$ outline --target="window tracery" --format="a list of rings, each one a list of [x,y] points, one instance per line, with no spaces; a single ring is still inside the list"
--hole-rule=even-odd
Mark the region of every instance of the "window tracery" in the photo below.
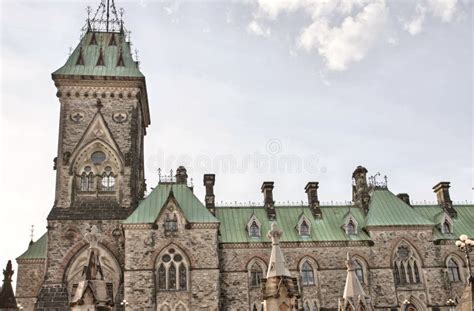
[[[452,258],[450,258],[447,263],[447,268],[449,280],[452,282],[460,282],[461,280],[461,275],[458,262]]]
[[[409,246],[404,243],[399,245],[396,252],[393,265],[394,265],[394,276],[396,284],[397,285],[417,284],[421,283],[418,265],[418,258],[415,254],[413,249]]]
[[[157,287],[159,291],[186,291],[188,288],[189,270],[188,263],[186,259],[183,254],[173,247],[170,247],[161,254],[158,259],[157,280]]]
[[[304,260],[301,266],[300,272],[301,276],[301,281],[303,286],[308,286],[315,285],[315,281],[314,270],[311,264],[308,260]]]

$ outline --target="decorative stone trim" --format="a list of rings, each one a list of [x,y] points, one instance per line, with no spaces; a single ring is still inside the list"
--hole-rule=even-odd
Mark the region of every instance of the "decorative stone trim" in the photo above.
[[[128,230],[138,230],[149,229],[149,230],[153,229],[153,224],[122,224],[123,229]]]
[[[366,226],[365,228],[366,230],[381,231],[400,231],[415,230],[425,230],[430,229],[434,227],[434,225],[404,225],[402,226]]]
[[[45,263],[46,259],[47,258],[32,258],[28,259],[18,259],[16,260],[18,264],[32,264]]]
[[[280,246],[283,248],[294,248],[317,247],[332,247],[365,246],[371,246],[371,241],[315,241],[311,242],[280,242]],[[251,248],[251,249],[258,248],[271,248],[271,242],[261,242],[257,243],[219,243],[219,247],[222,249],[237,249],[244,248],[242,249]]]
[[[189,226],[192,229],[218,229],[220,224],[218,223],[190,223]]]

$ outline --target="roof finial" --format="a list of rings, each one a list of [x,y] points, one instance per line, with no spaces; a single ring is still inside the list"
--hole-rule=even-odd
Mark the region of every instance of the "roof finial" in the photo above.
[[[34,225],[31,225],[30,234],[30,245],[33,244],[34,232]]]

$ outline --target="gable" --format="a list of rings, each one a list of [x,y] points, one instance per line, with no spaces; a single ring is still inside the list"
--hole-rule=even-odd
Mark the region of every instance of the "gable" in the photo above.
[[[123,223],[126,224],[139,224],[154,223],[157,219],[168,200],[171,191],[184,216],[189,223],[217,223],[219,222],[208,210],[187,186],[183,184],[169,184],[161,183],[143,200],[142,200],[137,208]]]

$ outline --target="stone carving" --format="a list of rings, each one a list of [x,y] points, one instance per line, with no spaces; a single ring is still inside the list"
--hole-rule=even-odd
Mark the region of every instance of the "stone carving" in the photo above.
[[[128,114],[125,112],[115,112],[112,117],[114,121],[118,123],[122,123],[126,122],[128,118]]]
[[[70,115],[70,119],[75,123],[79,123],[84,119],[85,115],[86,114],[82,111],[72,111]]]

